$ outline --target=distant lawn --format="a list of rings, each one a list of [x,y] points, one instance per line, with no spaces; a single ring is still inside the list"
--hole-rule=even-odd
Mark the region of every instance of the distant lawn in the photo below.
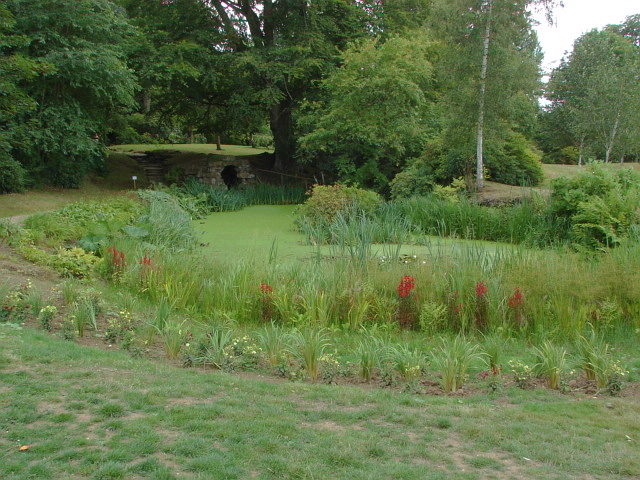
[[[576,175],[581,171],[589,167],[589,164],[580,166],[576,165],[545,164],[544,164],[542,166],[544,173],[544,180],[543,185],[548,186],[550,185],[550,181],[556,178],[564,176],[570,177]],[[640,163],[612,163],[608,164],[599,164],[611,169],[630,168],[640,172]]]
[[[216,144],[130,144],[128,145],[118,145],[110,147],[110,150],[116,152],[140,152],[164,150],[208,154],[239,156],[257,155],[266,152],[271,153],[274,149],[266,148],[254,148],[249,146],[233,145],[222,145],[222,150],[217,150]]]

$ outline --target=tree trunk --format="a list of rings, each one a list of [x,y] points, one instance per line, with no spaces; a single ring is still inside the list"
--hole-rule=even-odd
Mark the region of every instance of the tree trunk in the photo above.
[[[273,169],[277,171],[289,171],[294,163],[295,144],[293,135],[292,116],[292,102],[290,98],[286,98],[272,107],[270,113],[270,127],[273,135],[275,148]]]
[[[491,32],[491,20],[493,0],[488,0],[487,21],[485,30],[483,50],[479,98],[479,110],[478,117],[477,138],[476,161],[476,188],[478,192],[483,190],[484,186],[483,142],[485,107],[485,96],[486,88],[489,47]]]
[[[144,113],[149,113],[151,109],[151,97],[150,93],[148,89],[143,90],[143,102],[142,100],[143,105],[143,109]]]
[[[216,134],[216,150],[222,150],[221,139],[220,134]]]
[[[620,117],[619,113],[616,118],[610,138],[607,146],[605,159],[605,163],[609,163],[610,157],[612,152],[616,137],[619,126]]]
[[[580,141],[579,146],[579,151],[578,166],[582,166],[583,162],[583,158],[584,140],[585,140],[584,136],[583,136]]]

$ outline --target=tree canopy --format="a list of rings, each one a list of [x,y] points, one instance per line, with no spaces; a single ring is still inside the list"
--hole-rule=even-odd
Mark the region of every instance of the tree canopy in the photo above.
[[[593,30],[583,35],[575,42],[573,50],[552,73],[548,88],[548,96],[551,102],[546,119],[563,134],[551,148],[562,149],[572,144],[578,149],[578,162],[581,163],[584,157],[594,157],[608,162],[615,156],[621,160],[628,155],[636,156],[640,151],[638,136],[640,128],[640,53],[636,31],[638,16],[628,18],[626,24],[608,27],[600,31]]]
[[[122,10],[107,0],[7,0],[6,4],[15,17],[15,33],[30,37],[15,53],[50,68],[28,82],[20,84],[22,92],[35,100],[34,108],[24,109],[19,115],[20,124],[28,126],[13,143],[12,153],[32,174],[47,178],[56,185],[76,188],[88,170],[100,167],[103,159],[103,141],[115,116],[134,105],[134,95],[137,85],[133,73],[126,65],[122,45],[131,30]]]
[[[574,151],[604,159],[636,157],[638,153],[638,83],[640,35],[640,15],[630,17],[623,23],[585,34],[551,78],[547,95],[552,103],[541,116],[539,106],[541,53],[533,28],[531,9],[544,8],[551,15],[555,0],[6,0],[0,7],[0,160],[6,163],[3,192],[24,187],[25,182],[49,181],[57,185],[78,186],[87,171],[101,169],[107,142],[165,142],[237,140],[268,133],[274,142],[273,169],[294,171],[303,165],[327,171],[329,177],[386,192],[395,176],[402,185],[415,185],[418,190],[462,176],[479,190],[486,178],[512,184],[534,184],[541,176],[536,143],[549,153]]]

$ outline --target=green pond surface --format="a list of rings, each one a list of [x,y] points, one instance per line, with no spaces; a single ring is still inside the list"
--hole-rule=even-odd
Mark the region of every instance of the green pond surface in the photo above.
[[[239,211],[213,213],[203,219],[195,220],[194,225],[206,252],[216,257],[229,260],[250,259],[267,262],[274,253],[279,263],[301,259],[311,259],[319,256],[335,256],[336,250],[327,246],[318,247],[307,245],[302,234],[294,230],[293,214],[296,206],[250,206]],[[510,245],[486,242],[451,239],[444,239],[437,237],[423,237],[418,245],[403,245],[400,251],[402,255],[424,258],[435,255],[473,255],[476,251],[480,253],[492,253],[500,250],[518,248]],[[372,245],[372,255],[382,257],[395,250],[392,245]]]

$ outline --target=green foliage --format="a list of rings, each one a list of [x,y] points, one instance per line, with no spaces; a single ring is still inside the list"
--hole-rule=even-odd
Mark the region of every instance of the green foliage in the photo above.
[[[157,247],[178,251],[191,249],[196,243],[196,238],[190,215],[181,207],[178,198],[164,192],[148,190],[137,192],[141,199],[146,202],[147,212],[139,218],[137,224],[140,234],[136,234],[146,242]]]
[[[411,162],[408,167],[397,173],[390,183],[390,194],[393,199],[404,198],[409,198],[413,196],[424,196],[429,194],[433,189],[435,185],[435,174],[432,168],[423,156]]]
[[[319,378],[320,370],[320,360],[326,350],[331,344],[326,330],[320,329],[307,328],[299,331],[294,331],[291,335],[289,344],[287,347],[287,351],[296,358],[303,365],[310,380],[314,381]]]
[[[388,354],[388,358],[403,380],[408,383],[415,381],[421,374],[426,361],[426,356],[416,348],[411,348],[406,345],[398,345],[400,346],[390,348]]]
[[[393,37],[384,42],[369,40],[354,45],[343,54],[344,64],[324,80],[323,85],[326,92],[326,101],[311,105],[310,111],[302,121],[307,124],[310,131],[300,141],[302,149],[308,157],[330,156],[337,170],[341,181],[356,182],[379,191],[385,188],[405,158],[410,158],[419,153],[426,137],[431,115],[429,99],[432,67],[428,60],[429,42],[423,38],[421,33],[413,32],[412,38]]]
[[[640,222],[638,206],[640,205],[640,175],[628,169],[613,172],[601,167],[595,166],[572,178],[562,177],[555,179],[552,184],[551,209],[554,215],[564,217],[570,222],[573,240],[578,244],[590,248],[602,248],[618,246]]]
[[[124,39],[132,32],[120,8],[107,0],[9,0],[5,3],[16,18],[15,32],[32,38],[20,52],[35,63],[49,66],[47,74],[34,79],[23,87],[24,94],[37,100],[38,104],[23,112],[19,119],[21,129],[13,144],[12,154],[33,175],[38,175],[41,180],[65,187],[78,187],[87,171],[101,167],[103,159],[103,141],[109,130],[109,124],[119,113],[132,106],[136,84],[134,76],[125,64],[122,47]]]
[[[545,341],[541,346],[535,348],[536,356],[536,362],[534,369],[537,375],[546,379],[548,387],[552,389],[559,389],[561,384],[561,379],[566,367],[566,360],[567,352],[565,348],[561,346],[552,344],[550,341]]]
[[[636,157],[640,151],[640,144],[635,133],[640,127],[640,88],[636,79],[640,71],[640,46],[634,42],[634,38],[623,33],[623,25],[610,25],[599,31],[595,29],[584,34],[576,40],[572,51],[551,74],[548,86],[547,97],[551,100],[542,134],[543,146],[552,157],[562,156],[566,148],[577,147],[577,155],[573,155],[580,162],[585,158],[592,157],[609,162],[614,158],[623,160],[626,156]]]
[[[116,233],[120,226],[131,223],[142,211],[142,205],[134,199],[125,196],[111,198],[106,201],[93,201],[72,203],[57,211],[31,216],[25,220],[25,227],[45,238],[49,239],[53,242],[68,242],[77,241],[88,235],[95,237],[103,236],[111,239]]]
[[[374,192],[356,187],[351,187],[338,184],[330,186],[316,185],[312,186],[310,197],[299,208],[296,213],[296,218],[301,219],[306,216],[312,224],[318,224],[322,223],[329,224],[333,222],[339,212],[352,211],[363,211],[366,213],[372,213],[381,202],[380,196]]]
[[[441,386],[445,392],[454,392],[460,389],[466,381],[467,373],[472,363],[482,358],[484,354],[479,351],[479,345],[472,343],[461,336],[454,337],[446,337],[441,340],[441,344],[434,353],[433,363],[439,371],[441,375]]]
[[[539,176],[527,148],[514,138],[520,135],[530,139],[537,109],[536,95],[539,88],[539,54],[531,17],[528,10],[534,1],[515,2],[462,0],[454,2],[438,0],[433,3],[433,8],[429,23],[438,38],[442,39],[436,69],[443,86],[438,106],[442,127],[442,154],[433,160],[437,161],[445,181],[462,175],[471,183],[473,173],[485,162],[491,179],[519,185],[525,175]],[[536,183],[536,178],[524,178],[527,183]]]
[[[19,162],[11,158],[3,158],[2,152],[0,152],[0,194],[18,192],[24,192],[27,182],[27,175],[26,171]]]
[[[372,378],[375,368],[379,367],[386,353],[386,349],[382,340],[373,335],[367,335],[359,341],[356,347],[356,353],[360,379],[368,383]]]
[[[531,186],[539,185],[543,178],[543,173],[539,155],[534,152],[530,144],[524,136],[513,132],[509,132],[504,142],[498,145],[489,145],[485,153],[486,157],[486,167],[489,174],[487,178],[496,182],[510,185]]]
[[[436,332],[441,332],[445,330],[447,318],[447,306],[433,302],[427,302],[420,308],[419,320],[420,330],[428,334],[432,334]]]
[[[179,197],[183,208],[187,207],[188,202],[191,206],[187,209],[192,213],[198,215],[214,212],[235,211],[250,205],[278,205],[301,204],[305,199],[305,192],[302,187],[283,185],[273,185],[265,183],[259,183],[255,185],[248,185],[241,188],[228,189],[224,187],[207,185],[191,178],[183,186],[175,187],[170,191]]]

